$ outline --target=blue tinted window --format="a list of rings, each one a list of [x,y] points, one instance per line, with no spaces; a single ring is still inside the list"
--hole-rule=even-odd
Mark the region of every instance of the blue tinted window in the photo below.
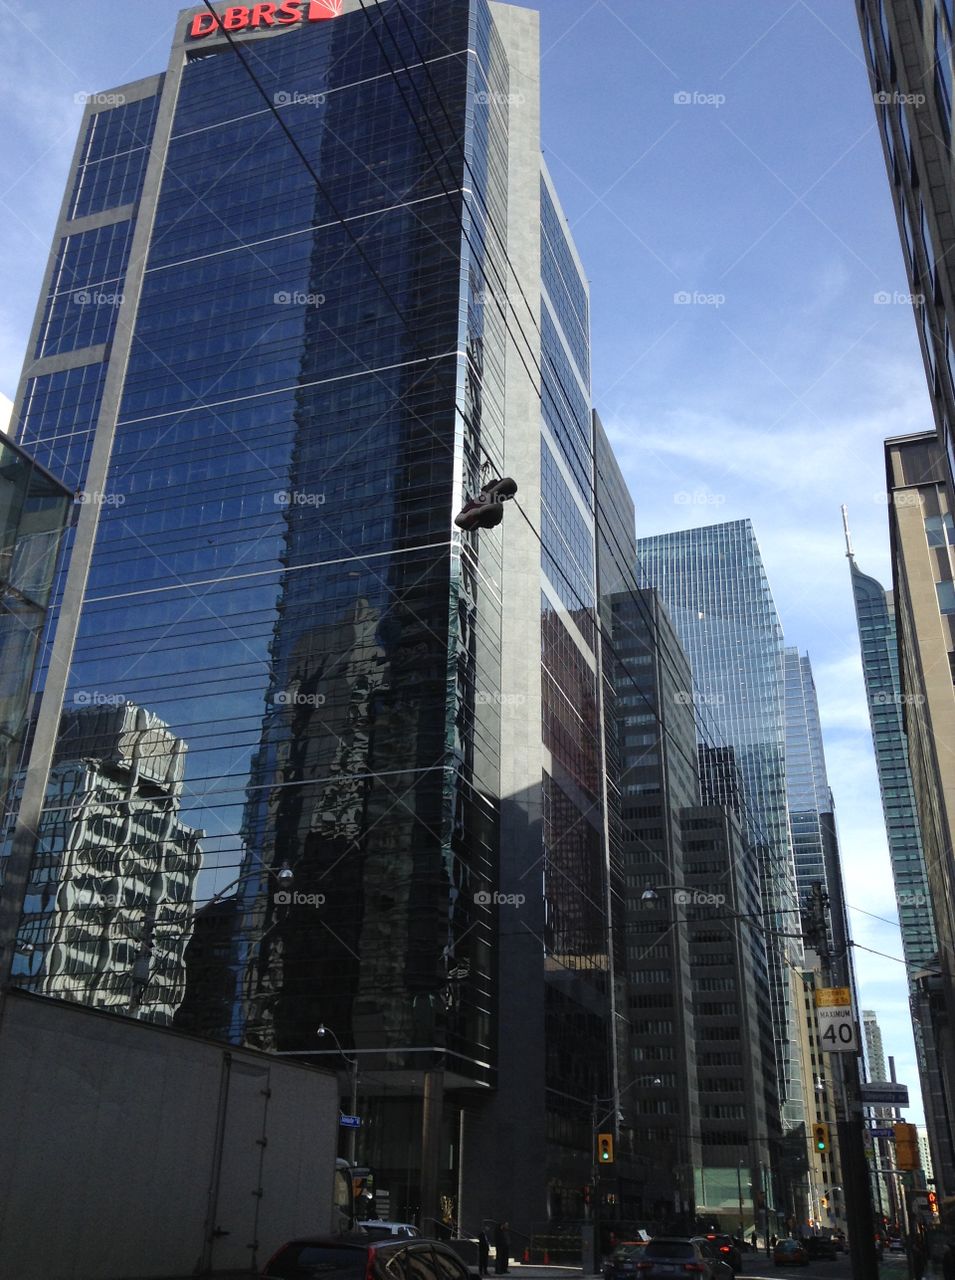
[[[68,217],[77,218],[135,202],[141,193],[160,98],[151,97],[94,113],[89,119],[82,157],[75,181]]]
[[[38,358],[108,342],[112,335],[122,298],[122,285],[129,256],[134,224],[127,220],[66,237],[61,242],[43,322],[35,353]]]
[[[541,272],[543,282],[576,361],[583,380],[590,384],[589,334],[589,306],[585,287],[567,240],[566,232],[549,193],[546,182],[542,179],[541,186],[542,246]]]

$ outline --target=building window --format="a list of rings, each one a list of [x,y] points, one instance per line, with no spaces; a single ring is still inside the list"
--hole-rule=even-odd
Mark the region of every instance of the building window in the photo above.
[[[940,612],[944,615],[948,615],[955,614],[955,583],[949,580],[936,584],[936,588]]]
[[[951,513],[947,512],[941,515],[926,516],[924,520],[928,547],[940,547],[948,545],[955,545],[955,526]]]

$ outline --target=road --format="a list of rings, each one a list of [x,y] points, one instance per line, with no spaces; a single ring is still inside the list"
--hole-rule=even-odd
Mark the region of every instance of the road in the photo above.
[[[815,1261],[804,1267],[777,1267],[764,1254],[758,1255],[744,1254],[743,1269],[736,1280],[785,1280],[789,1277],[798,1277],[802,1280],[851,1280],[852,1274],[848,1255],[841,1255],[837,1261]],[[908,1270],[904,1257],[887,1257],[880,1270],[879,1280],[908,1280]]]
[[[745,1253],[743,1259],[743,1268],[735,1280],[788,1280],[792,1277],[796,1280],[852,1280],[851,1264],[847,1255],[842,1255],[835,1261],[820,1261],[812,1263],[805,1267],[777,1267],[764,1254]],[[511,1267],[512,1273],[517,1273],[528,1280],[564,1280],[568,1277],[581,1275],[578,1269],[572,1268],[535,1268],[525,1267]],[[879,1276],[870,1280],[908,1280],[909,1273],[905,1257],[887,1255],[880,1269]],[[926,1276],[926,1280],[931,1276],[930,1271]]]

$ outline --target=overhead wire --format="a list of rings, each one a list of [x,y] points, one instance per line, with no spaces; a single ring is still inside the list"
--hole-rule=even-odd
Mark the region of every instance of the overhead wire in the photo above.
[[[268,108],[278,122],[285,136],[334,214],[336,219],[343,227],[399,319],[417,343],[413,328],[358,239],[354,234],[346,219],[336,205],[293,134],[284,121],[253,70],[230,33],[225,30],[224,34],[229,44],[257,88]],[[574,585],[545,545],[538,531],[519,502],[518,509],[544,551],[563,578],[566,585],[581,608],[593,614],[596,630],[608,650],[631,680],[633,688],[643,700],[666,735],[671,738],[675,747],[695,771],[699,768],[699,758],[692,758],[682,750],[682,744],[676,741],[672,731],[641,686],[607,634],[600,617],[596,601],[589,603],[581,598]],[[491,294],[502,313],[509,336],[543,406],[545,377],[542,364],[538,363],[534,354],[534,348],[527,336],[497,266],[492,263],[498,282],[504,285],[503,293],[504,307],[492,287]],[[421,131],[410,103],[402,90],[401,95],[416,130],[424,143],[432,167],[446,197],[451,203],[475,260],[475,265],[481,273],[486,284],[491,284],[484,262],[476,251],[464,226],[463,214],[459,212],[452,196],[440,174],[430,146]],[[537,331],[542,332],[517,271],[507,250],[506,244],[498,229],[479,183],[474,181],[474,190],[483,205],[489,228],[496,234],[519,291],[525,303],[528,315]],[[474,176],[464,150],[430,70],[427,59],[421,51],[401,4],[398,0],[397,9],[421,59],[421,64],[431,84],[436,99],[451,129],[451,133],[457,147],[461,151],[467,170]],[[614,554],[615,567],[624,570],[625,582],[628,574],[632,575],[637,588],[636,594],[628,584],[627,591],[639,610],[648,618],[653,633],[659,643],[659,629],[649,611],[642,594],[646,589],[637,582],[635,573],[629,564]],[[607,519],[598,495],[596,478],[589,482],[595,513],[604,519],[604,529],[613,539],[617,554],[622,550],[613,527],[613,521]],[[537,386],[517,339],[508,322],[506,308],[509,304],[515,321],[540,379],[540,387]],[[541,349],[551,365],[551,373],[559,388],[569,411],[573,414],[573,406],[560,372],[546,348],[546,344],[541,343]],[[376,32],[376,39],[393,79],[397,82],[397,75]],[[748,823],[752,824],[755,816],[750,809],[744,792],[739,798],[742,807],[746,809]],[[400,56],[400,49],[385,16],[379,10],[378,15],[382,20]],[[414,82],[410,67],[403,63],[403,67],[423,106],[424,102]],[[596,457],[592,457],[586,470],[591,470],[601,477]],[[578,424],[570,431],[569,440],[576,453],[576,447],[573,443],[575,435],[579,433],[582,424]],[[698,724],[701,718],[701,703],[694,698]],[[485,239],[483,249],[488,261],[493,261]],[[785,914],[775,908],[762,914],[766,916]],[[363,0],[359,0],[362,9],[372,26],[371,15],[365,8]],[[559,401],[554,401],[559,416],[563,416],[563,408]],[[215,15],[215,11],[209,0],[204,0],[207,8]],[[765,832],[761,831],[757,823],[754,829],[766,840]],[[708,743],[700,725],[704,747],[713,743]],[[426,359],[434,361],[445,357],[430,357],[425,355]],[[455,409],[463,414],[462,407],[455,402]],[[409,408],[403,396],[398,395],[399,400]],[[489,461],[493,462],[479,443]],[[664,646],[657,644],[662,654]],[[663,654],[664,662],[668,655]],[[461,204],[463,209],[463,191]]]

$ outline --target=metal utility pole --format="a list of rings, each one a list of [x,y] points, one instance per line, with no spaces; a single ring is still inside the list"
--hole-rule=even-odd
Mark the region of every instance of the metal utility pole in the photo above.
[[[317,1030],[318,1037],[330,1036],[334,1043],[339,1054],[348,1065],[350,1077],[350,1100],[351,1116],[357,1119],[358,1095],[358,1074],[359,1066],[357,1054],[350,1056],[346,1054],[335,1032],[322,1023]],[[349,1128],[347,1158],[350,1165],[354,1168],[356,1161],[357,1127],[353,1126]]]
[[[829,1056],[839,1065],[833,1070],[837,1086],[837,1133],[843,1168],[844,1200],[853,1280],[873,1280],[879,1273],[875,1242],[875,1225],[873,1220],[871,1177],[864,1143],[865,1117],[862,1101],[864,1069],[858,1022],[856,1018],[857,1053],[834,1053]],[[818,950],[826,981],[854,992],[849,956],[851,943],[840,911],[829,911],[830,903],[820,881],[812,885],[804,920],[805,942]],[[832,928],[831,944],[829,928],[830,921]]]

